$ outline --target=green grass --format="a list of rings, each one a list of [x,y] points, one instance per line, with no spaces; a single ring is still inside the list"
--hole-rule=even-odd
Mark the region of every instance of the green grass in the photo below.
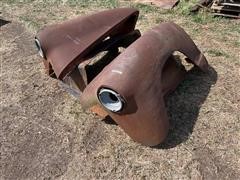
[[[37,0],[3,0],[1,1],[9,4],[17,4],[26,3],[30,3]]]
[[[36,4],[39,6],[42,6],[42,8],[50,6],[56,6],[66,4],[74,8],[112,8],[123,7],[123,6],[127,7],[131,7],[139,9],[141,11],[140,18],[141,20],[141,16],[148,14],[150,14],[154,12],[159,14],[159,16],[163,15],[172,16],[176,17],[181,16],[186,18],[193,22],[201,24],[206,24],[210,22],[220,21],[219,20],[219,18],[216,18],[212,16],[212,14],[204,10],[195,15],[190,14],[190,8],[195,4],[197,0],[183,0],[172,10],[165,10],[152,5],[137,3],[130,2],[126,1],[114,0],[47,0],[38,1],[36,0],[2,0],[2,2],[9,4],[22,5],[26,5],[27,3]],[[239,28],[238,31],[240,31]]]
[[[4,58],[4,84],[12,86],[11,91],[6,90],[6,102],[10,102],[6,117],[13,112],[12,105],[18,108],[19,104],[26,108],[27,114],[20,112],[20,116],[24,115],[24,122],[30,124],[35,120],[46,126],[53,127],[56,133],[46,134],[46,138],[60,143],[55,146],[66,146],[62,142],[62,136],[57,139],[53,139],[63,134],[62,127],[68,131],[66,137],[74,137],[70,145],[73,149],[69,167],[62,155],[57,158],[64,160],[65,167],[58,166],[61,161],[57,161],[55,151],[49,153],[45,147],[52,143],[45,142],[45,136],[38,134],[37,126],[30,126],[27,130],[27,136],[21,136],[19,141],[12,139],[14,147],[19,146],[21,151],[17,149],[17,154],[10,152],[5,162],[12,163],[13,170],[6,171],[7,175],[16,170],[42,174],[42,164],[35,164],[32,170],[28,163],[34,161],[31,156],[27,162],[24,158],[26,153],[22,154],[18,152],[28,152],[28,146],[23,145],[30,132],[35,136],[35,128],[40,144],[43,140],[43,151],[36,156],[35,160],[39,160],[43,157],[53,157],[53,163],[46,167],[53,175],[52,167],[67,169],[62,179],[73,179],[83,172],[90,174],[90,179],[121,179],[126,174],[138,180],[141,174],[150,179],[166,179],[170,178],[189,179],[199,179],[203,177],[207,179],[238,179],[227,176],[238,171],[239,145],[237,141],[239,133],[239,96],[240,78],[239,74],[240,62],[239,56],[240,40],[240,22],[232,19],[214,17],[205,9],[194,15],[189,13],[189,9],[196,0],[182,1],[172,10],[164,10],[155,6],[116,0],[0,0],[1,15],[7,20],[25,25],[24,33],[17,34],[19,40],[15,41],[17,31],[16,26],[3,26],[7,37],[3,36],[2,50]],[[131,140],[130,144],[122,131],[118,131],[119,127],[111,127],[103,125],[95,120],[101,120],[90,114],[86,115],[81,109],[80,103],[60,94],[55,95],[58,106],[50,103],[52,94],[60,93],[52,80],[48,80],[43,74],[43,66],[35,63],[36,58],[31,49],[30,38],[31,44],[34,36],[39,29],[47,25],[61,22],[66,19],[71,19],[76,16],[82,16],[94,13],[98,11],[117,7],[134,7],[140,10],[140,16],[137,27],[142,33],[162,22],[171,21],[180,25],[191,37],[199,48],[205,55],[211,67],[210,73],[204,74],[193,71],[186,76],[186,80],[178,88],[169,103],[170,119],[172,119],[171,130],[172,141],[182,141],[170,150],[164,149],[158,150],[135,145]],[[35,107],[38,111],[29,112],[27,107],[34,107],[39,99],[33,99],[39,95],[44,106]],[[109,173],[110,177],[98,175],[103,174],[102,167],[105,163],[107,168],[114,167]],[[84,154],[86,145],[94,145],[98,142],[91,154]],[[35,80],[40,87],[32,93],[32,87]],[[29,94],[21,94],[23,86],[29,88]],[[214,176],[217,167],[218,173],[226,172],[226,176]],[[6,125],[6,134],[9,133],[9,124]],[[119,177],[113,176],[118,169]],[[16,176],[21,178],[20,173],[16,171]],[[103,132],[99,137],[95,132]],[[47,110],[53,108],[53,113]],[[15,123],[13,127],[20,128]],[[139,176],[134,176],[138,170]],[[31,142],[33,137],[26,140]],[[17,117],[14,110],[13,117]],[[25,101],[26,96],[31,98]],[[37,148],[40,146],[32,144]],[[91,162],[86,164],[81,162]],[[41,97],[46,94],[45,98]]]
[[[197,36],[204,35],[202,29],[203,25],[212,31],[210,32],[219,38],[224,41],[225,37],[234,36],[238,37],[240,33],[239,23],[236,23],[232,20],[224,18],[220,18],[214,17],[211,13],[206,10],[202,10],[196,14],[190,14],[190,8],[195,4],[197,0],[183,0],[172,10],[165,10],[157,7],[153,5],[134,3],[132,1],[110,0],[40,0],[42,1],[34,0],[2,0],[3,3],[11,6],[9,7],[18,7],[18,9],[22,9],[24,11],[27,7],[28,11],[21,13],[18,17],[20,21],[25,23],[27,27],[31,28],[35,31],[47,23],[60,22],[66,19],[70,19],[70,15],[87,14],[89,9],[92,13],[96,10],[115,8],[120,7],[131,7],[136,8],[140,10],[139,21],[138,21],[141,25],[145,24],[146,28],[160,23],[166,21],[173,21],[182,25],[186,28],[191,35]],[[233,42],[233,46],[239,46],[239,40]],[[57,13],[57,9],[62,9],[63,12]],[[43,16],[47,16],[44,21],[42,19]],[[69,10],[66,14],[64,8]]]
[[[103,0],[105,1],[99,0],[80,0],[82,1],[78,0],[68,0],[67,3],[71,6],[77,6],[86,7],[86,8],[91,6],[92,8],[92,6],[99,7],[111,8],[115,8],[119,7],[119,1],[117,0]]]
[[[209,54],[214,57],[224,56],[228,58],[229,56],[227,53],[221,50],[215,49],[210,49],[206,52]]]
[[[33,20],[31,17],[27,16],[23,16],[19,17],[20,21],[24,22],[27,27],[31,29],[39,29],[41,26],[41,24]]]

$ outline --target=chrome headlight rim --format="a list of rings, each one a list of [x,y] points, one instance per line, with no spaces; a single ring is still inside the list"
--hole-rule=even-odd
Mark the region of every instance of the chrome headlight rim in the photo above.
[[[115,113],[119,113],[123,110],[125,103],[124,99],[122,97],[119,93],[114,90],[110,88],[104,87],[100,87],[97,93],[97,95],[98,99],[101,105],[108,110]]]
[[[42,48],[41,44],[37,37],[35,37],[35,44],[37,48],[38,52],[38,53],[41,57],[45,59],[45,55]]]

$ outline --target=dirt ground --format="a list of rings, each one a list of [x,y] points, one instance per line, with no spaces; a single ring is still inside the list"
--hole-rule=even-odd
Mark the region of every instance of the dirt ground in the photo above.
[[[158,10],[152,7],[138,5],[142,13],[137,27],[143,31],[163,21],[171,20],[181,25],[191,36],[206,56],[211,66],[209,72],[205,74],[195,70],[191,70],[186,79],[169,98],[167,102],[171,124],[170,133],[165,143],[153,148],[143,146],[133,141],[116,125],[106,123],[96,115],[82,110],[79,102],[59,88],[57,82],[44,74],[43,66],[34,46],[33,39],[37,30],[44,25],[70,18],[77,15],[85,14],[95,11],[96,9],[78,5],[65,4],[64,1],[54,4],[44,4],[45,1],[29,1],[25,3],[11,1],[1,1],[0,53],[1,63],[1,113],[0,120],[1,170],[0,179],[138,179],[214,179],[239,179],[240,175],[240,61],[240,24],[238,20],[222,19],[214,19],[208,15],[196,16],[192,18],[187,15]],[[97,10],[105,9],[100,5]]]

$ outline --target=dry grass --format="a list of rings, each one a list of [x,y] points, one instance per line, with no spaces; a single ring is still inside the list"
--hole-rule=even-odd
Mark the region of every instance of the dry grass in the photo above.
[[[238,20],[215,18],[207,12],[202,12],[198,15],[189,15],[188,7],[192,2],[183,2],[173,11],[162,10],[152,6],[137,4],[128,1],[106,0],[102,1],[84,0],[37,0],[2,0],[1,5],[1,17],[12,22],[0,28],[1,87],[1,179],[145,179],[239,179],[240,175],[240,88],[240,24]],[[132,141],[119,127],[101,122],[100,118],[89,112],[83,112],[79,102],[60,90],[54,80],[48,78],[43,72],[43,68],[32,42],[34,35],[39,28],[45,25],[69,19],[75,16],[90,13],[108,8],[119,7],[139,7],[141,15],[137,26],[142,32],[164,21],[173,21],[182,26],[191,36],[206,56],[211,66],[209,73],[204,74],[192,69],[187,78],[169,98],[168,103],[169,112],[172,127],[167,140],[164,144],[155,148],[144,147]]]

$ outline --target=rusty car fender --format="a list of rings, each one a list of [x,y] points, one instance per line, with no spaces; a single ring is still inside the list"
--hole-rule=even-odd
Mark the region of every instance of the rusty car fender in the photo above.
[[[131,8],[121,8],[117,9],[109,10],[97,13],[89,16],[79,17],[59,24],[48,26],[43,29],[39,31],[36,37],[37,46],[41,47],[40,55],[45,59],[46,68],[51,68],[53,69],[46,72],[54,72],[58,79],[62,79],[77,65],[85,60],[85,56],[91,51],[92,51],[97,44],[102,41],[109,36],[115,36],[121,34],[125,34],[130,32],[134,30],[137,19],[139,14],[138,10]]]
[[[61,24],[49,26],[39,32],[36,37],[36,44],[40,54],[44,59],[45,68],[49,76],[56,78],[76,91],[81,104],[84,109],[91,109],[103,116],[109,115],[132,139],[142,144],[149,146],[153,146],[163,142],[168,133],[169,127],[169,120],[164,99],[171,92],[175,90],[178,85],[185,77],[186,71],[183,65],[177,61],[173,54],[177,51],[182,53],[187,57],[187,61],[191,63],[200,70],[206,72],[208,69],[208,63],[204,55],[202,54],[193,41],[184,30],[173,22],[168,22],[162,23],[146,32],[141,36],[140,32],[135,27],[138,16],[138,10],[130,8],[120,8],[104,11],[96,14],[67,21]],[[95,66],[88,65],[96,55],[104,51],[109,52],[100,60],[104,62],[98,70]],[[121,46],[125,49],[121,52],[118,50]]]
[[[158,144],[164,140],[167,134],[169,127],[167,112],[164,101],[163,82],[168,77],[162,75],[163,69],[166,62],[170,60],[175,61],[170,57],[174,51],[180,51],[190,59],[192,63],[204,71],[207,71],[208,65],[206,59],[183,29],[173,23],[169,22],[170,23],[163,23],[150,30],[132,44],[100,73],[86,88],[81,96],[80,101],[84,107],[91,107],[96,103],[100,104],[117,123],[132,139],[145,145],[153,146]],[[110,89],[117,93],[122,99],[124,106],[119,112],[114,112],[110,111],[103,106],[99,100],[98,93],[103,88]],[[178,84],[182,79],[181,72],[177,73],[178,69],[175,69],[175,73],[169,72],[175,74],[175,77],[169,79],[169,89],[175,89]]]

